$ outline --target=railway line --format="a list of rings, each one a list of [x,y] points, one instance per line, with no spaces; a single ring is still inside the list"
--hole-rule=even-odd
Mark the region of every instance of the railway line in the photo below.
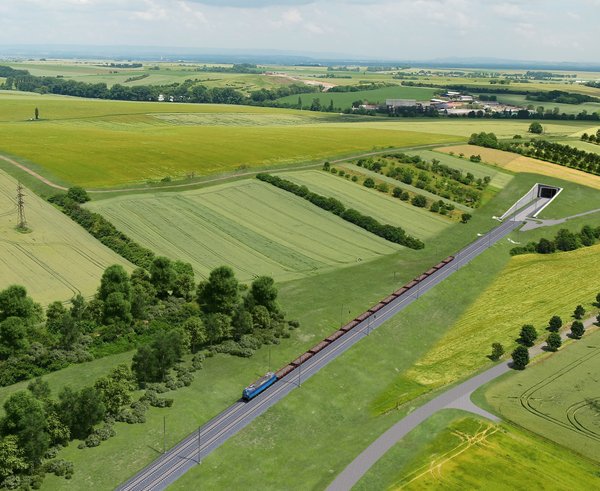
[[[233,435],[263,413],[314,374],[365,336],[412,303],[422,295],[523,224],[525,218],[547,203],[547,198],[536,198],[505,221],[467,246],[402,287],[281,369],[276,374],[278,380],[269,388],[248,402],[239,400],[160,457],[118,488],[122,491],[148,491],[163,490]]]

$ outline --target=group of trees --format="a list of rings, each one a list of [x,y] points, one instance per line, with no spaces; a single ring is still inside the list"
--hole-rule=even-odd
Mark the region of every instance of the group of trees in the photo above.
[[[596,134],[591,134],[583,133],[581,137],[581,141],[586,141],[590,143],[600,144],[600,129],[596,131]]]
[[[487,133],[472,134],[469,140],[470,144],[476,145],[508,151],[536,158],[569,167],[575,168],[584,172],[600,175],[600,154],[591,152],[587,152],[570,146],[542,139],[536,139],[525,141],[519,139],[503,142],[499,141],[494,133]]]
[[[481,204],[481,191],[486,188],[491,180],[489,176],[482,178],[477,178],[470,172],[464,173],[460,170],[447,166],[435,158],[429,163],[417,155],[412,156],[400,153],[382,155],[383,160],[370,158],[359,159],[356,164],[378,173],[382,174],[444,198],[476,208]]]
[[[260,180],[292,193],[337,216],[389,241],[414,249],[422,249],[424,246],[423,242],[418,239],[407,234],[401,227],[397,227],[387,224],[382,224],[372,217],[363,214],[351,208],[347,208],[337,199],[320,195],[312,192],[305,186],[301,186],[282,178],[268,174],[260,173],[256,177]]]
[[[584,246],[593,246],[600,238],[600,226],[594,228],[589,225],[584,225],[579,233],[572,232],[567,229],[560,229],[553,239],[542,238],[537,242],[533,241],[523,246],[518,246],[511,249],[510,254],[516,255],[532,253],[545,254],[551,254],[558,251],[570,251],[575,250]]]
[[[523,370],[528,365],[530,360],[528,348],[533,347],[539,336],[538,332],[532,324],[525,324],[521,328],[517,341],[519,345],[515,349],[511,354],[514,369]],[[564,323],[560,316],[554,315],[549,319],[546,329],[549,333],[546,339],[546,351],[556,352],[562,345],[562,339],[559,332]],[[573,339],[581,339],[585,332],[585,327],[582,320],[587,310],[581,305],[577,305],[572,316],[574,319],[571,324],[569,336]],[[497,342],[492,344],[492,351],[489,358],[495,361],[499,360],[503,356],[505,352],[503,345]],[[597,293],[595,305],[600,307],[600,293]],[[600,314],[597,319],[600,323]]]

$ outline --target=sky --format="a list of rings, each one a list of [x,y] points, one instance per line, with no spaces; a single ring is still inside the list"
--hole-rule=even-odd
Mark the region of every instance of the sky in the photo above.
[[[204,49],[271,49],[303,53],[341,54],[359,58],[401,60],[431,60],[441,58],[495,58],[545,61],[600,62],[600,0],[351,0],[24,0],[12,1],[0,0],[0,56],[2,45],[43,44],[111,46],[115,45],[181,47]]]

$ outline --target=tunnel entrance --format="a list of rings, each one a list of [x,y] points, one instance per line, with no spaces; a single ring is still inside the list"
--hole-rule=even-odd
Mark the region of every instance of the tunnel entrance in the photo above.
[[[538,197],[541,198],[552,198],[558,193],[559,189],[560,188],[549,186],[543,185],[539,185],[538,188]]]

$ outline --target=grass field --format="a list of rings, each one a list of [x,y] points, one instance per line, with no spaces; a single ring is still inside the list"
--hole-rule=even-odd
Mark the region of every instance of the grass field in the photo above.
[[[470,145],[460,145],[436,149],[437,151],[446,153],[451,152],[458,154],[462,152],[466,155],[477,154],[481,155],[482,161],[488,164],[495,165],[513,172],[526,172],[549,176],[573,182],[598,189],[600,189],[600,176],[594,175],[560,165],[542,161],[528,157],[509,152]]]
[[[325,196],[336,198],[348,207],[351,207],[382,222],[402,227],[410,234],[424,240],[440,233],[452,224],[450,220],[425,209],[418,208],[387,195],[320,170],[308,170],[281,174],[287,179],[301,185],[305,185],[312,191]]]
[[[594,144],[579,140],[567,140],[559,142],[559,143],[573,147],[592,153],[600,153],[600,145]]]
[[[468,413],[452,410],[443,410],[422,423],[387,452],[352,489],[356,491],[388,490],[405,489],[413,490],[430,489],[450,490],[471,489],[522,489],[525,482],[528,489],[566,490],[595,488],[598,478],[596,465],[571,452],[535,435],[508,424],[497,425]]]
[[[437,89],[398,86],[394,87],[387,87],[379,89],[351,92],[331,92],[310,94],[292,95],[278,99],[278,102],[297,105],[299,96],[302,101],[303,107],[309,107],[314,99],[319,99],[322,106],[327,107],[333,100],[334,107],[344,109],[352,107],[353,101],[367,101],[372,104],[385,103],[386,99],[413,99],[419,101],[427,101],[432,98]],[[328,79],[323,82],[331,82]],[[334,84],[335,80],[330,80]]]
[[[206,278],[211,269],[223,264],[230,265],[242,281],[250,281],[257,275],[267,274],[280,281],[315,274],[325,270],[354,264],[397,251],[400,247],[342,220],[302,199],[254,179],[240,181],[188,192],[122,197],[90,203],[90,208],[103,214],[120,229],[155,252],[172,258],[191,262],[197,274]],[[403,207],[397,206],[397,214]]]
[[[345,123],[338,126],[323,122],[358,119],[318,113],[240,106],[184,105],[161,103],[128,103],[81,100],[70,98],[0,95],[1,120],[0,129],[6,136],[0,144],[0,151],[17,156],[35,164],[43,174],[60,182],[95,187],[144,182],[149,179],[161,179],[167,176],[183,177],[193,172],[198,176],[231,171],[242,166],[269,166],[309,161],[325,157],[371,150],[375,147],[393,147],[458,141],[454,135],[412,132],[406,125],[390,128],[364,128]],[[39,107],[42,121],[29,121],[35,107]]]
[[[18,222],[16,199],[17,182],[0,170],[0,290],[12,284],[20,284],[26,287],[30,295],[37,301],[45,304],[55,300],[67,300],[79,293],[88,296],[95,292],[104,269],[111,264],[120,264],[127,265],[126,261],[98,242],[84,230],[51,205],[25,189],[25,214],[31,233],[20,233],[15,228]]]
[[[480,394],[494,411],[503,417],[600,463],[600,400],[598,390],[598,374],[600,370],[600,332],[596,331],[562,348],[559,352],[541,360],[522,372],[509,374],[488,385]]]

